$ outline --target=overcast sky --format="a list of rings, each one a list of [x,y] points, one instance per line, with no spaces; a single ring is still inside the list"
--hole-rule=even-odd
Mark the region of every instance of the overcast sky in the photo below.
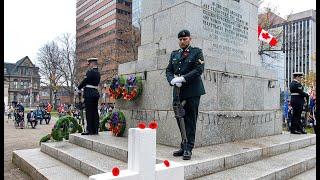
[[[279,13],[281,17],[285,18],[285,16],[294,13],[296,13],[311,9],[317,10],[316,9],[316,0],[263,0],[263,2],[261,5],[261,7],[271,7],[271,9],[274,9]],[[258,9],[261,10],[262,8]]]
[[[39,48],[48,42],[53,40],[60,35],[67,32],[75,35],[76,23],[76,0],[4,0],[4,58],[5,62],[10,62],[14,63],[25,56],[30,56],[31,61],[35,62]],[[316,0],[264,0],[263,6],[270,4],[271,7],[275,7],[280,14],[281,17],[290,14],[292,10],[294,13],[316,8]]]
[[[4,0],[4,58],[5,62],[15,62],[28,55],[32,62],[35,62],[38,49],[49,41],[55,40],[55,38],[66,32],[71,33],[75,36],[76,22],[76,0]]]

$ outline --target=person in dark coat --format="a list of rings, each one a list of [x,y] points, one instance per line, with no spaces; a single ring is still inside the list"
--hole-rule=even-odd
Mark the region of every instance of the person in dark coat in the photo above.
[[[98,59],[96,58],[89,58],[88,61],[88,65],[90,69],[87,71],[86,76],[77,88],[78,88],[78,93],[83,87],[84,89],[84,94],[83,94],[86,112],[86,120],[87,124],[86,128],[86,132],[83,132],[82,135],[98,135],[99,125],[98,103],[100,96],[98,89],[98,86],[100,82],[100,74],[98,70]]]
[[[301,83],[301,82],[303,78],[303,73],[301,72],[296,72],[294,73],[293,74],[293,80],[290,84],[291,100],[290,102],[293,110],[290,132],[293,134],[306,134],[306,133],[303,128],[303,126],[301,120],[301,116],[305,102],[305,98],[309,99],[308,98],[308,94],[304,92],[304,89]]]
[[[182,30],[178,35],[180,49],[172,52],[170,58],[169,63],[166,69],[166,77],[168,82],[170,86],[175,86],[173,92],[173,105],[177,100],[177,92],[175,89],[180,88],[179,94],[181,103],[183,101],[187,102],[183,107],[185,111],[184,121],[187,139],[187,146],[185,147],[182,140],[178,151],[173,152],[173,156],[183,156],[183,160],[191,160],[192,150],[194,146],[196,130],[196,126],[198,114],[198,109],[200,100],[200,96],[205,94],[205,91],[201,76],[204,70],[204,59],[202,49],[195,47],[190,46],[191,41],[190,32],[187,30]],[[177,120],[180,131],[181,132],[180,124]]]
[[[28,112],[27,115],[27,119],[29,123],[30,123],[32,128],[34,129],[36,127],[38,120],[36,120],[35,116],[35,112],[34,114],[33,110],[30,110],[29,114]]]

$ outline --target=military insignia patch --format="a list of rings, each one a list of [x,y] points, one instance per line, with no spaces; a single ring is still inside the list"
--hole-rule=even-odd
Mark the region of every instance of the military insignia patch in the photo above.
[[[204,64],[204,60],[203,62],[200,58],[198,61],[200,64]]]

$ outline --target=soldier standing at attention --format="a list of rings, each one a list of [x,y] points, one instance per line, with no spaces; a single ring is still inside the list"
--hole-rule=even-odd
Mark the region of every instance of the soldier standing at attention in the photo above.
[[[86,120],[87,124],[86,128],[86,132],[80,133],[83,135],[98,135],[99,122],[98,105],[98,101],[100,97],[100,95],[98,91],[98,86],[100,82],[100,74],[98,70],[98,59],[96,58],[90,58],[87,60],[88,62],[89,69],[86,74],[86,78],[82,81],[78,87],[78,91],[80,91],[83,87],[84,89],[84,94],[83,94],[86,112]]]
[[[180,88],[180,101],[186,101],[186,103],[183,107],[185,111],[184,121],[187,139],[187,143],[186,150],[182,142],[178,151],[173,152],[173,156],[183,156],[183,160],[191,160],[192,150],[194,146],[196,130],[196,125],[198,114],[198,109],[200,100],[200,96],[205,94],[205,91],[201,77],[204,70],[204,59],[202,51],[200,48],[190,46],[191,41],[190,32],[187,30],[182,30],[178,35],[180,49],[172,52],[171,54],[169,63],[166,69],[166,76],[167,80],[171,86],[175,86]],[[177,95],[175,89],[173,92],[173,104],[175,103]],[[178,125],[181,133],[181,127],[178,121]]]
[[[291,100],[291,104],[293,111],[291,126],[290,130],[292,134],[306,134],[306,133],[303,129],[301,121],[301,115],[305,101],[304,97],[308,98],[308,94],[303,91],[303,87],[301,83],[301,81],[303,77],[303,73],[301,72],[297,72],[293,73],[293,80],[290,84]]]

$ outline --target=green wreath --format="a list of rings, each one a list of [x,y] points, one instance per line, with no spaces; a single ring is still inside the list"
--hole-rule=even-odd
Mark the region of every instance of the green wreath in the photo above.
[[[99,129],[100,133],[102,131],[109,131],[109,129],[110,128],[106,127],[106,125],[108,122],[112,114],[111,112],[108,112],[103,118],[100,122],[100,126]]]
[[[50,134],[47,135],[42,138],[41,137],[40,143],[42,142],[46,142],[52,139],[56,141],[61,141],[64,139],[68,140],[69,138],[69,134],[76,133],[76,132],[80,133],[83,132],[81,125],[79,125],[77,121],[74,117],[70,116],[66,116],[59,118],[55,124]]]

